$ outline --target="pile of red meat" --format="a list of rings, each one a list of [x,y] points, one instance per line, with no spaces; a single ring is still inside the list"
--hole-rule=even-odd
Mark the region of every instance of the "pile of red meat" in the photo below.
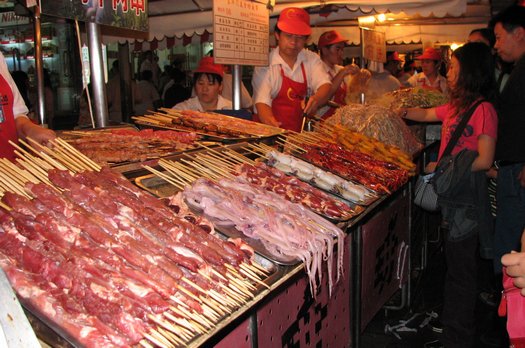
[[[0,263],[18,294],[23,301],[59,326],[64,332],[82,345],[90,347],[121,347],[135,344],[157,326],[153,319],[169,310],[174,321],[186,322],[182,311],[194,313],[194,318],[213,312],[201,298],[209,292],[216,294],[216,298],[225,298],[227,265],[238,266],[244,262],[249,262],[247,255],[232,243],[223,241],[209,234],[209,229],[201,221],[178,215],[167,205],[134,187],[123,177],[104,169],[100,173],[88,172],[72,175],[66,171],[53,170],[48,173],[49,178],[61,191],[44,184],[27,184],[26,189],[33,199],[7,192],[2,200],[12,211],[0,210]],[[180,307],[181,312],[171,312]]]

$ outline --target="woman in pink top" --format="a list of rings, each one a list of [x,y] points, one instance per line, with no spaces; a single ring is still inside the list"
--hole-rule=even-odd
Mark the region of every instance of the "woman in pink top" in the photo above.
[[[455,157],[453,174],[461,172],[458,168],[466,169],[466,173],[457,177],[461,178],[453,189],[454,195],[438,197],[442,215],[447,227],[444,237],[445,245],[444,249],[447,268],[444,287],[443,306],[441,317],[443,335],[439,341],[434,341],[425,347],[473,347],[475,343],[476,323],[474,319],[474,313],[478,290],[476,286],[477,265],[481,252],[483,257],[492,257],[493,247],[490,212],[488,197],[486,171],[490,169],[494,158],[497,129],[497,114],[491,102],[496,92],[495,75],[486,73],[493,70],[493,61],[489,47],[482,43],[468,43],[453,52],[447,76],[450,93],[450,103],[431,109],[414,108],[401,110],[401,116],[412,120],[424,122],[434,122],[439,121],[443,122],[438,160],[442,155],[462,117],[477,101],[484,100],[476,108],[452,151],[452,155],[463,152]],[[437,162],[432,162],[425,168],[425,172],[434,172]]]

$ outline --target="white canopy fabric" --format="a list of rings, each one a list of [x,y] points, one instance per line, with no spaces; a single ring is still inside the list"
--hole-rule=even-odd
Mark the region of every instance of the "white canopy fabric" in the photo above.
[[[395,13],[403,12],[408,15],[433,16],[437,17],[452,16],[460,16],[466,12],[467,0],[372,0],[338,1],[329,0],[319,1],[277,1],[273,10],[270,14],[272,28],[279,13],[285,8],[291,6],[311,9],[311,26],[324,27],[323,23],[338,21],[351,20],[364,15],[390,12]],[[166,37],[180,39],[197,35],[202,35],[205,31],[213,33],[213,18],[212,14],[213,0],[156,0],[149,3],[149,31],[147,41],[156,40],[160,42]],[[103,41],[108,42],[118,42],[134,41],[134,38],[109,36],[104,36]],[[331,9],[329,13],[323,13],[325,9]],[[353,39],[353,34],[351,41],[355,43],[360,42]]]

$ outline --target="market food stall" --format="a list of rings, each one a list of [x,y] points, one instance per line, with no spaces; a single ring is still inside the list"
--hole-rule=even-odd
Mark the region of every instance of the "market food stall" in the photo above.
[[[110,129],[64,132],[52,150],[41,150],[29,142],[19,149],[19,167],[3,161],[0,167],[2,186],[1,264],[28,313],[53,331],[45,340],[73,346],[211,346],[222,347],[293,346],[360,346],[360,332],[391,297],[410,282],[411,176],[416,173],[415,152],[367,136],[354,129],[337,129],[343,122],[320,124],[309,134],[289,134],[279,129],[215,114],[165,110],[135,117],[134,121],[141,129]],[[343,111],[335,115],[344,119]]]

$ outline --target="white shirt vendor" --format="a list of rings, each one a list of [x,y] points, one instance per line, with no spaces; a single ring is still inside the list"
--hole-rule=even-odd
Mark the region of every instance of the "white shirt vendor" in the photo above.
[[[306,73],[308,90],[308,96],[314,93],[322,84],[331,83],[331,79],[325,70],[322,62],[317,54],[304,48],[299,54],[296,62],[292,70],[279,55],[279,49],[277,46],[269,55],[269,67],[256,67],[253,74],[252,83],[254,94],[254,104],[259,103],[263,103],[271,106],[273,100],[277,95],[281,87],[282,78],[281,75],[281,66],[284,71],[285,75],[291,79],[298,82],[304,82],[301,66],[303,62]]]
[[[192,110],[196,111],[205,112],[204,108],[201,105],[197,96],[195,96],[177,104],[172,109],[187,110]],[[219,95],[217,105],[217,110],[232,110],[232,102],[229,100]]]

